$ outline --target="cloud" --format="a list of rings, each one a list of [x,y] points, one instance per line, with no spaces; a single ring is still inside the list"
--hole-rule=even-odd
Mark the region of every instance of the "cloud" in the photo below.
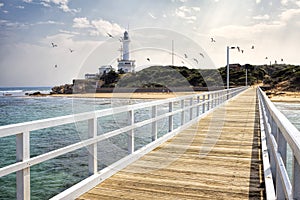
[[[22,9],[26,8],[23,6],[16,6],[16,8]]]
[[[74,18],[73,21],[74,22],[73,25],[74,28],[79,28],[83,29],[87,28],[89,29],[88,31],[91,36],[98,36],[100,35],[107,36],[107,32],[108,33],[112,35],[118,35],[122,33],[123,33],[124,29],[119,25],[116,23],[112,23],[108,21],[101,19],[93,20],[91,21],[86,18],[87,17],[82,17],[80,18]]]
[[[113,35],[118,35],[122,33],[123,33],[124,29],[116,23],[112,23],[108,21],[101,19],[99,20],[93,20],[91,23],[94,27],[97,30],[92,31],[91,34],[94,35],[101,35],[106,36],[108,32],[109,33]]]
[[[287,10],[281,13],[280,15],[280,19],[285,22],[289,21],[290,20],[294,17],[298,15],[300,15],[300,9],[291,9]]]
[[[4,6],[4,3],[0,3],[0,8]]]
[[[73,21],[74,22],[73,27],[76,28],[87,28],[91,27],[91,25],[89,21],[86,17],[82,17],[80,18],[74,18]]]
[[[33,23],[33,25],[37,24],[35,25],[42,25],[53,24],[60,25],[64,25],[64,23],[63,22],[59,22],[50,20],[46,21],[41,21],[34,24]]]
[[[33,1],[31,0],[23,0],[23,2],[30,3]]]
[[[148,14],[151,18],[156,19],[158,18],[156,17],[151,13],[149,12]]]
[[[52,3],[59,6],[57,7],[65,12],[69,12],[76,13],[80,12],[80,9],[70,9],[68,5],[69,1],[70,0],[42,0],[41,4],[46,7],[50,7],[50,3]],[[28,0],[31,1],[33,0]]]
[[[254,16],[253,19],[258,20],[266,20],[270,19],[270,16],[266,14],[264,15],[262,15]]]
[[[45,7],[51,7],[51,5],[45,2],[41,2],[39,3]]]
[[[178,8],[175,11],[175,15],[183,19],[188,20],[188,23],[193,23],[196,19],[197,21],[197,16],[196,18],[195,13],[200,11],[201,10],[200,7],[192,7],[182,6]]]

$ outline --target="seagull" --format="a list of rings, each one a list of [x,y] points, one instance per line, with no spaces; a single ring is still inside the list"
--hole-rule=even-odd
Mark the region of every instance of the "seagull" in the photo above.
[[[69,48],[70,53],[74,52],[76,50],[73,50]]]
[[[204,54],[202,53],[200,53],[198,54],[204,58]]]
[[[150,58],[148,58],[147,59],[150,63]]]
[[[54,44],[52,41],[51,45],[52,43],[52,47],[57,47],[57,44]]]
[[[211,38],[211,42],[215,42],[217,41],[213,39],[215,38]]]
[[[184,54],[185,58],[188,58],[187,54]]]
[[[254,46],[252,45],[251,49],[254,49]]]
[[[114,37],[109,33],[107,33],[108,36],[112,38]]]
[[[240,53],[240,47],[239,46],[235,47],[237,48]]]
[[[198,64],[198,60],[195,58],[192,59]]]

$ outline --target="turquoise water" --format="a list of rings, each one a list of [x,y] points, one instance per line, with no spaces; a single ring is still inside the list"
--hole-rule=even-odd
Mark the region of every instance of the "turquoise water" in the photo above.
[[[47,92],[51,88],[0,88],[1,93],[10,93],[14,95],[8,96],[0,95],[0,126],[17,123],[67,115],[71,114],[103,109],[123,105],[144,102],[144,100],[120,100],[113,102],[106,99],[82,99],[43,97],[27,97],[23,95],[30,91],[43,91]],[[87,177],[88,177],[88,154],[87,149],[83,148],[78,150],[40,164],[31,167],[31,195],[32,199],[48,199]],[[30,153],[32,157],[75,143],[87,138],[87,122],[80,122],[31,132],[30,139]],[[100,159],[98,165],[99,170],[111,164],[121,158],[127,155],[127,140],[126,133],[124,133],[98,143],[98,156]],[[0,138],[0,168],[15,163],[15,136],[10,137]],[[126,115],[119,114],[112,117],[105,117],[98,120],[98,134],[102,134],[126,125]],[[15,189],[15,174],[11,174],[0,178],[0,199],[15,199],[16,194]],[[299,129],[300,104],[274,103],[290,120]],[[135,138],[136,142],[136,150],[151,141],[150,131],[140,131],[143,130],[151,130],[151,126],[145,126],[135,131],[140,134]],[[137,122],[151,117],[150,109],[136,110]],[[161,121],[158,126],[159,136],[163,135],[167,130],[167,125],[165,121]],[[174,117],[175,128],[179,125],[180,115]],[[158,111],[160,115],[168,110],[167,105]],[[173,107],[180,107],[179,103]],[[190,113],[186,113],[187,120]]]
[[[88,99],[55,97],[29,97],[24,95],[25,92],[39,90],[49,91],[49,88],[5,88],[2,92],[13,94],[12,96],[0,95],[0,126],[48,118],[55,117],[108,108],[144,102],[146,100],[116,100],[112,101],[107,99],[96,99],[92,98]],[[61,192],[78,182],[88,177],[88,152],[86,148],[83,148],[31,167],[31,199],[48,199]],[[30,132],[30,156],[33,157],[80,141],[87,138],[87,122],[80,122]],[[98,160],[98,171],[127,155],[127,133],[113,137],[98,143]],[[15,136],[0,138],[0,168],[15,163],[16,145]],[[98,135],[128,125],[127,114],[123,113],[98,119]],[[0,178],[0,199],[16,199],[16,189],[15,173]],[[146,144],[151,142],[151,131],[141,131],[144,130],[151,130],[150,125],[135,129],[136,134],[135,139],[136,143],[135,150],[139,149]],[[148,119],[151,115],[151,109],[135,110],[136,121]],[[165,119],[158,122],[159,137],[166,133],[168,128]],[[167,104],[158,111],[161,114],[167,112]],[[175,119],[175,128],[179,126],[179,115]]]

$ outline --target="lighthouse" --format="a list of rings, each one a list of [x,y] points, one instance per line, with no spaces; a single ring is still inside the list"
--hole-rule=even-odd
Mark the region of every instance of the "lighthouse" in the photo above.
[[[122,71],[126,73],[131,72],[135,72],[135,60],[130,60],[130,53],[129,46],[130,40],[128,31],[125,31],[121,41],[122,42],[121,51],[121,59],[118,59],[118,71]]]

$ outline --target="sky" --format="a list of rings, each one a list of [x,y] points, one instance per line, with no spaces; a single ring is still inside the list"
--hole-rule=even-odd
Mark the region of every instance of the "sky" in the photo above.
[[[101,65],[112,64],[115,68],[120,44],[118,40],[124,31],[129,29],[129,33],[131,41],[131,58],[136,60],[137,68],[141,69],[152,64],[171,65],[172,39],[174,46],[174,65],[184,65],[195,68],[218,68],[226,65],[226,46],[233,46],[243,48],[243,54],[236,49],[230,49],[230,63],[253,64],[281,63],[294,64],[300,64],[300,58],[300,0],[138,0],[17,0],[0,0],[0,87],[13,86],[52,86],[67,83],[72,83],[73,78],[83,78],[84,73],[96,73]],[[203,53],[204,57],[197,57],[198,64],[193,60],[197,54]],[[216,42],[211,42],[212,37]],[[108,33],[114,37],[109,37]]]

